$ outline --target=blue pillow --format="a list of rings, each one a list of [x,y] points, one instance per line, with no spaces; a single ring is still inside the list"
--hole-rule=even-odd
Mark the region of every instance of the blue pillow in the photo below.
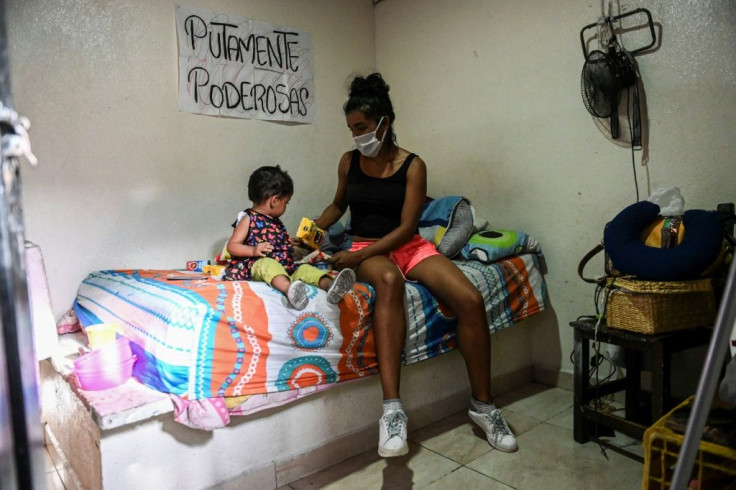
[[[418,226],[419,233],[422,237],[436,245],[439,252],[448,257],[453,257],[457,255],[472,233],[473,229],[474,212],[469,200],[461,196],[446,196],[441,198],[431,200],[425,204],[422,210]]]

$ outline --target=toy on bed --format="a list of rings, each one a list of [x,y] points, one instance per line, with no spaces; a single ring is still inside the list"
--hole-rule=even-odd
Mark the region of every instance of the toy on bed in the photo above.
[[[325,231],[318,227],[314,221],[304,216],[301,221],[296,234],[296,238],[300,240],[300,242],[312,250],[316,250],[320,248],[325,238]]]
[[[264,283],[247,281],[220,281],[214,278],[168,281],[170,274],[182,275],[182,271],[156,270],[110,270],[91,273],[81,284],[73,309],[84,326],[105,322],[117,322],[137,358],[132,375],[144,384],[173,397],[177,422],[207,430],[227,425],[230,415],[245,415],[292,401],[347,381],[377,374],[376,352],[371,326],[374,291],[368,284],[358,283],[339,305],[329,304],[323,290],[309,285],[309,307],[301,312],[285,307],[283,296]],[[536,253],[507,256],[489,265],[473,260],[455,260],[458,266],[483,295],[491,332],[506,328],[545,309],[546,287]],[[402,362],[412,364],[456,349],[455,317],[420,284],[406,282],[407,334]],[[457,254],[464,243],[456,236],[470,236],[473,230],[472,209],[464,197],[437,199],[431,219],[420,222],[432,225],[437,244],[447,254]],[[318,250],[309,260],[324,258]],[[467,209],[462,220],[458,209]]]
[[[541,247],[535,239],[527,234],[519,231],[498,229],[487,229],[487,222],[481,226],[476,225],[473,207],[467,199],[461,196],[448,196],[435,200],[431,200],[424,206],[419,224],[419,232],[426,239],[433,242],[441,253],[451,258],[458,257],[469,260],[476,260],[486,265],[507,257],[527,253],[541,254]]]

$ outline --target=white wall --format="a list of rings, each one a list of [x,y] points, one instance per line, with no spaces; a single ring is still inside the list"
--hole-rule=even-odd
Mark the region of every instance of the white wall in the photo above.
[[[290,125],[256,120],[217,118],[178,111],[178,68],[175,16],[176,1],[6,0],[14,108],[30,118],[33,150],[39,160],[38,168],[22,168],[26,238],[40,245],[43,251],[57,318],[71,307],[79,283],[92,270],[115,268],[184,268],[187,260],[213,258],[233,230],[229,227],[238,212],[247,206],[247,178],[254,169],[264,164],[280,164],[295,180],[296,190],[284,220],[292,230],[303,214],[318,214],[333,196],[338,158],[351,144],[341,109],[346,96],[346,81],[352,72],[375,66],[372,0],[247,0],[200,0],[187,4],[310,32],[314,47],[314,80],[317,115],[315,124]]]
[[[580,93],[580,75],[584,60],[579,39],[580,30],[600,17],[600,2],[531,0],[523,2],[496,0],[384,0],[376,6],[376,62],[389,83],[397,115],[398,143],[420,154],[428,164],[429,195],[464,194],[472,200],[479,215],[486,217],[493,226],[527,231],[541,242],[549,267],[548,281],[552,310],[534,320],[534,328],[529,329],[534,364],[541,371],[571,370],[572,330],[567,324],[581,315],[594,313],[593,287],[577,278],[577,265],[584,254],[601,240],[604,224],[636,199],[630,150],[607,139],[585,110]],[[658,187],[679,186],[688,208],[714,209],[717,203],[735,201],[736,181],[736,3],[730,0],[703,2],[673,2],[662,0],[620,1],[623,12],[642,7],[650,10],[657,26],[658,49],[637,58],[644,84],[648,114],[648,162],[642,166],[642,152],[635,155],[641,199]],[[602,275],[602,261],[589,263],[588,275]],[[623,38],[636,47],[641,32]]]
[[[529,322],[525,334],[515,333],[512,350],[493,344],[500,357],[513,363],[521,335],[525,335],[536,368],[570,371],[571,319],[593,312],[593,288],[575,275],[579,258],[600,240],[604,224],[635,199],[630,150],[607,139],[582,106],[579,79],[583,61],[579,40],[580,28],[598,19],[600,2],[571,2],[479,0],[383,0],[373,9],[371,0],[200,0],[193,5],[309,31],[314,39],[317,122],[310,125],[289,125],[252,120],[220,119],[177,111],[177,53],[173,1],[6,0],[14,107],[32,120],[31,138],[40,166],[22,168],[26,237],[42,247],[57,317],[71,306],[79,283],[89,271],[108,268],[182,268],[188,259],[211,258],[229,234],[234,214],[247,204],[246,178],[256,166],[277,162],[290,171],[298,187],[284,221],[293,229],[302,214],[317,214],[333,195],[337,158],[351,144],[341,111],[349,74],[378,66],[392,87],[399,144],[419,153],[429,165],[429,195],[465,194],[493,226],[524,230],[541,241],[549,266],[550,310]],[[642,152],[635,155],[641,197],[658,187],[679,186],[689,208],[713,208],[716,203],[734,201],[736,105],[736,4],[729,0],[694,3],[643,0],[621,3],[622,9],[649,8],[657,22],[660,44],[655,51],[637,58],[644,82],[649,119],[648,162],[641,166]],[[589,265],[591,275],[603,270],[600,262]]]

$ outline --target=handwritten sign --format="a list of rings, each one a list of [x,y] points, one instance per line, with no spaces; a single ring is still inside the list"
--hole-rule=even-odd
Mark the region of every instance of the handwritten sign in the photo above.
[[[313,55],[312,40],[309,34],[295,29],[279,27],[266,23],[198,8],[177,5],[175,9],[179,52],[179,109],[193,113],[241,118],[273,120],[310,123],[314,121]]]

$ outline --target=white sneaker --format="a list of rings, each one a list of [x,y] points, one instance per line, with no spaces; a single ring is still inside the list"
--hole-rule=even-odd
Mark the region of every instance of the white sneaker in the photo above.
[[[355,272],[351,269],[342,269],[334,279],[332,284],[327,292],[327,302],[334,304],[339,303],[345,294],[351,290],[355,282],[356,278]]]
[[[291,283],[287,291],[287,298],[292,307],[298,310],[303,310],[308,305],[309,301],[307,290],[307,285],[301,281],[297,280]]]
[[[385,412],[379,421],[379,437],[378,454],[382,457],[394,457],[406,455],[408,453],[407,434],[407,417],[401,409]]]
[[[509,428],[501,412],[497,407],[486,413],[477,412],[471,409],[468,413],[472,421],[476,423],[486,433],[487,439],[491,446],[499,450],[506,452],[514,452],[518,450],[517,442],[513,434]]]

